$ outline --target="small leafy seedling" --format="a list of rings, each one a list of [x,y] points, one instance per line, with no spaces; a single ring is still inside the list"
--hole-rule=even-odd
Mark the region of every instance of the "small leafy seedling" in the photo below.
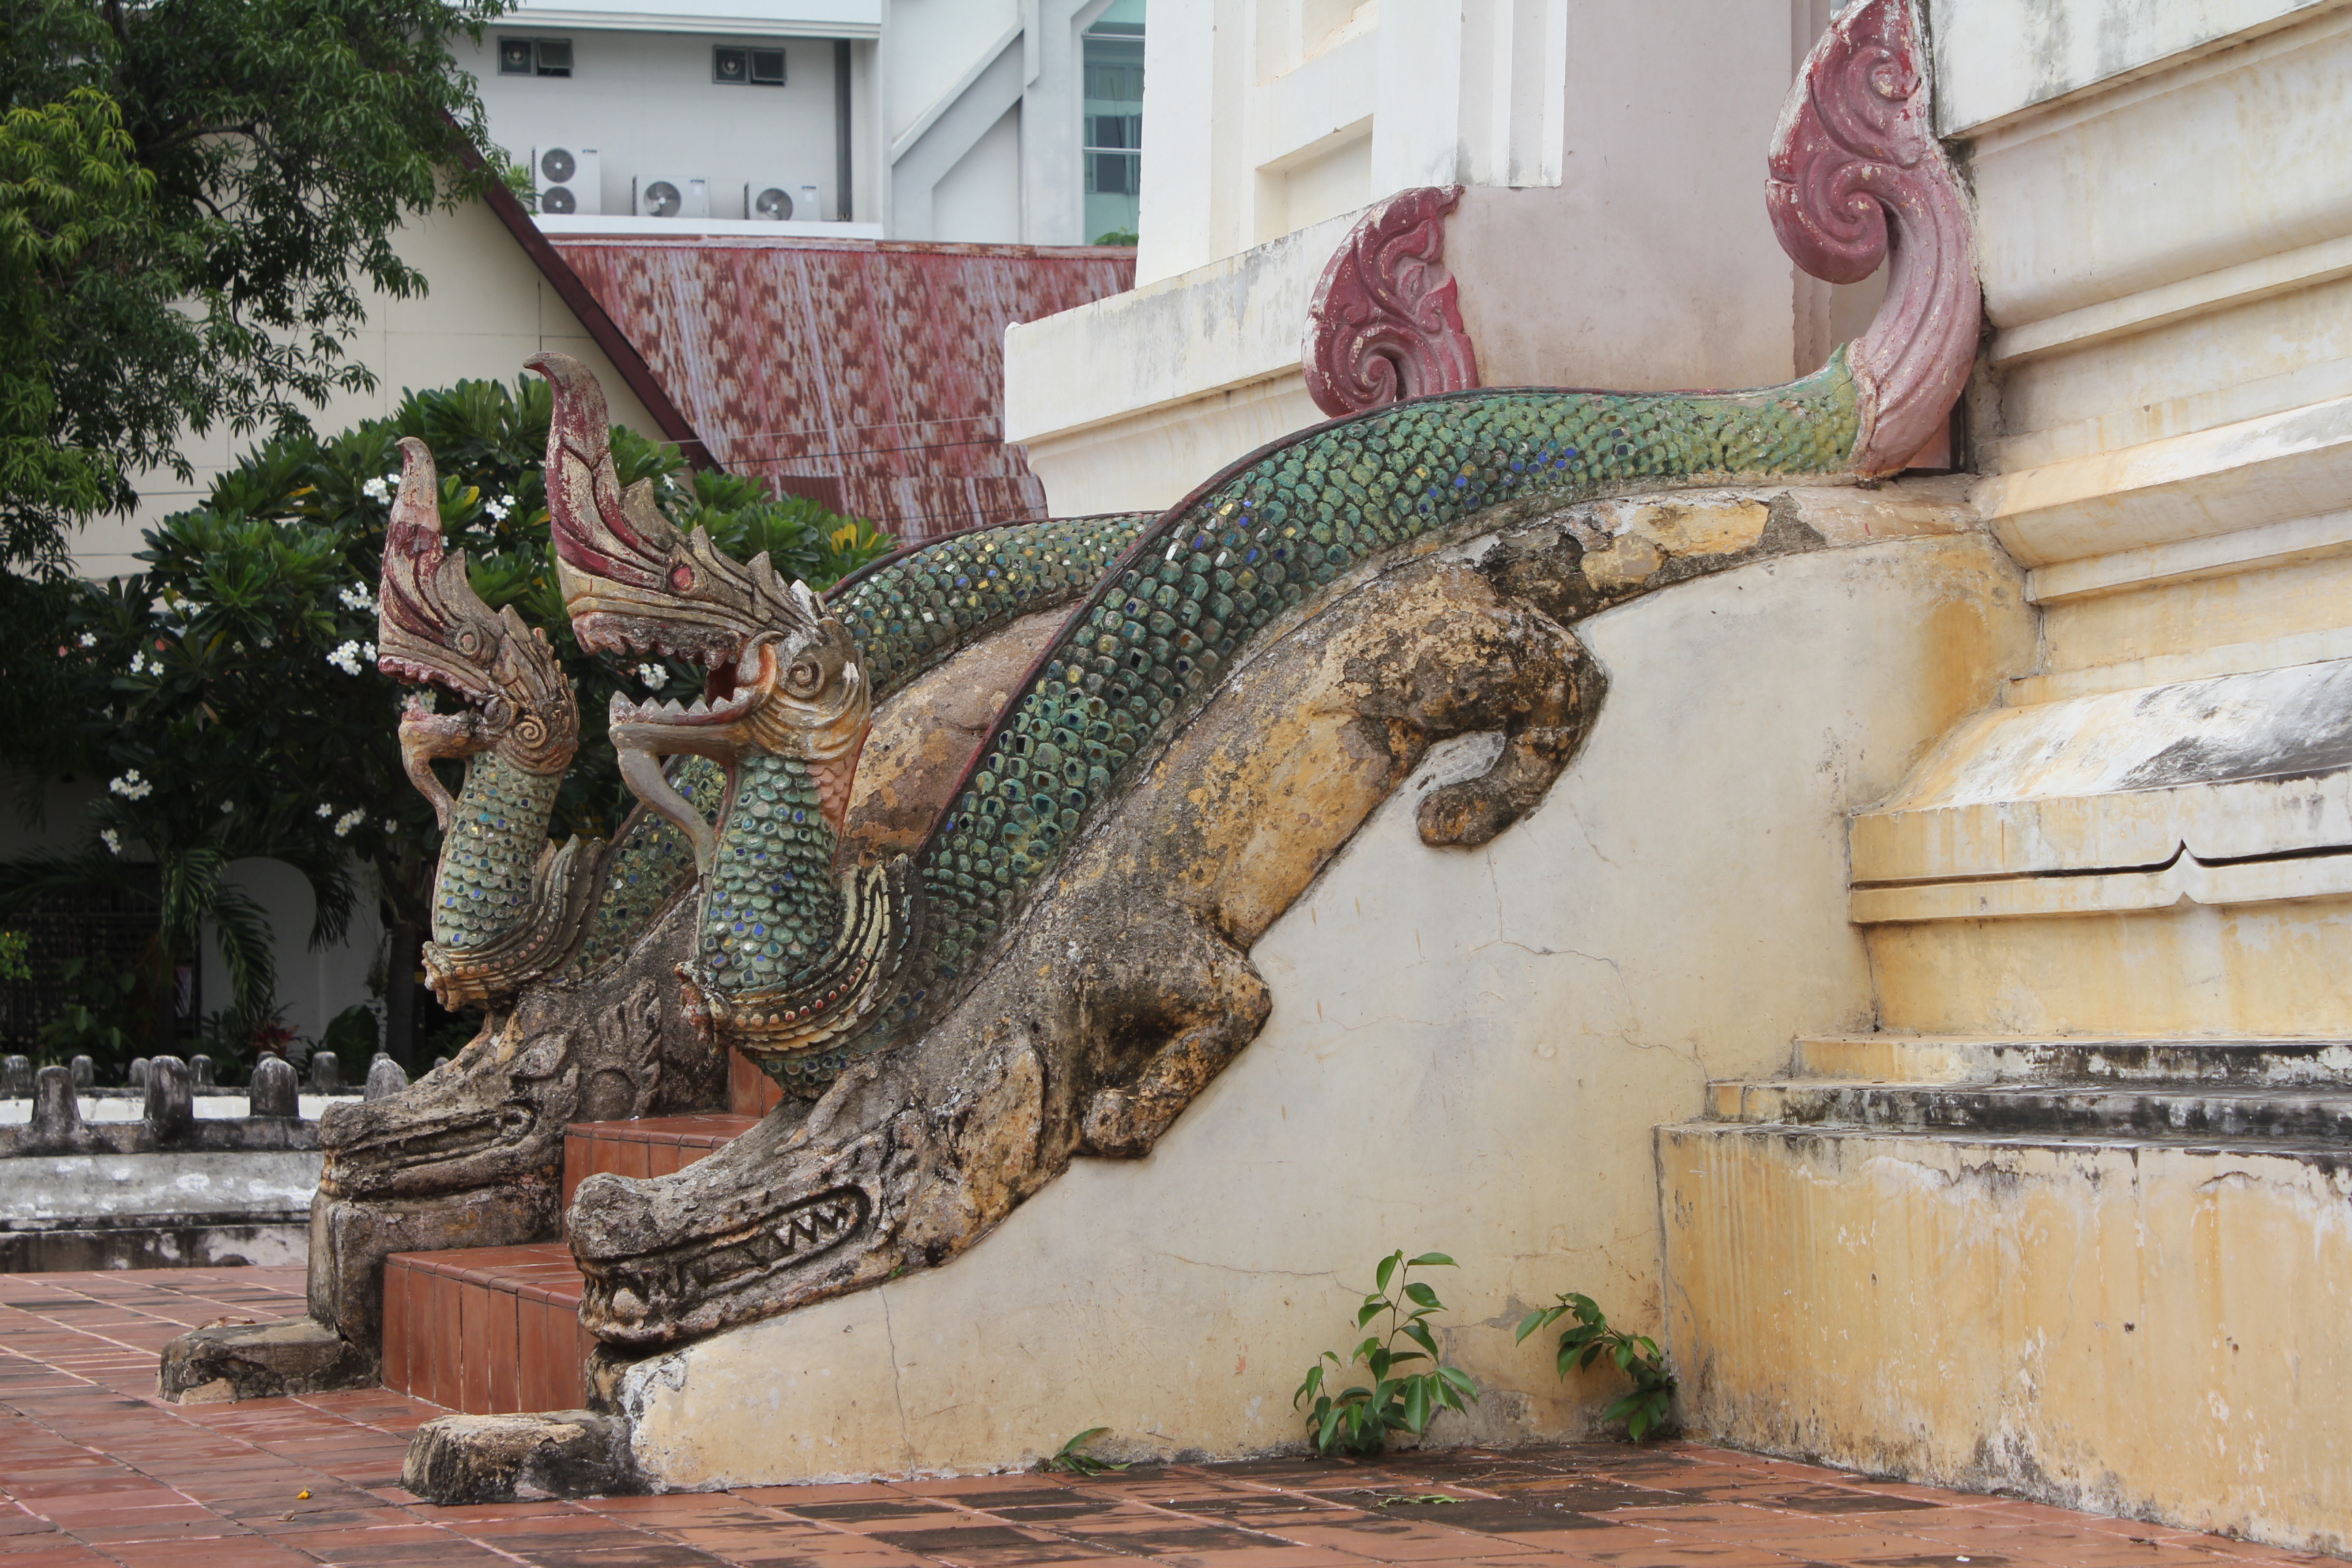
[[[1633,1335],[1611,1326],[1593,1300],[1578,1292],[1559,1295],[1558,1305],[1530,1312],[1519,1324],[1516,1337],[1517,1342],[1572,1313],[1576,1323],[1559,1333],[1557,1373],[1564,1380],[1571,1369],[1585,1370],[1605,1355],[1633,1382],[1633,1390],[1603,1411],[1604,1421],[1626,1420],[1630,1438],[1637,1444],[1669,1420],[1671,1397],[1678,1384],[1656,1343],[1647,1336]]]
[[[1386,1312],[1391,1321],[1387,1334],[1366,1337],[1345,1361],[1334,1351],[1324,1352],[1293,1395],[1294,1409],[1304,1409],[1307,1434],[1320,1454],[1373,1455],[1381,1451],[1391,1430],[1421,1436],[1441,1408],[1463,1412],[1481,1396],[1475,1382],[1464,1372],[1438,1364],[1439,1352],[1427,1320],[1445,1308],[1429,1284],[1406,1279],[1413,1268],[1456,1267],[1451,1257],[1431,1251],[1407,1261],[1401,1248],[1379,1262],[1374,1290],[1361,1300],[1354,1326],[1363,1328]],[[1358,1363],[1367,1368],[1372,1382],[1332,1393],[1330,1384]],[[1429,1369],[1392,1375],[1397,1366],[1425,1360]],[[1401,1336],[1421,1349],[1399,1350],[1395,1343]]]
[[[1069,1438],[1043,1466],[1045,1470],[1088,1476],[1128,1469],[1128,1464],[1108,1460],[1083,1451],[1088,1444],[1109,1430],[1106,1426],[1084,1430]]]

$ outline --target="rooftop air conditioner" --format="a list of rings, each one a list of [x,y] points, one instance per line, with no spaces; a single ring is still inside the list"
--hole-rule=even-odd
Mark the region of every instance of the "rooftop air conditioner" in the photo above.
[[[709,216],[709,182],[706,178],[677,176],[671,177],[642,177],[634,182],[634,202],[635,216],[647,217],[707,219]]]
[[[597,149],[544,145],[532,151],[533,183],[539,197],[539,211],[545,216],[601,216],[601,163]]]
[[[811,222],[821,220],[818,187],[813,184],[789,184],[781,181],[773,183],[756,182],[744,186],[745,217],[751,220]]]

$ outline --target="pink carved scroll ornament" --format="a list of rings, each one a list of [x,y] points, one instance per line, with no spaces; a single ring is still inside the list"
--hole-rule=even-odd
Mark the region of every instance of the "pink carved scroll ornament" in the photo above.
[[[1407,398],[1479,386],[1475,358],[1456,303],[1456,282],[1442,265],[1444,216],[1457,205],[1463,187],[1419,187],[1393,195],[1366,214],[1327,265],[1310,305],[1301,353],[1307,387],[1318,406],[1333,418],[1360,413]]]
[[[1869,329],[1848,347],[1849,362],[1858,383],[1863,422],[1853,464],[1864,475],[1895,471],[1939,431],[1958,399],[1975,356],[1982,303],[1971,258],[1969,213],[1958,182],[1933,132],[1925,47],[1913,0],[1865,0],[1842,13],[1812,50],[1780,120],[1769,157],[1769,209],[1782,247],[1805,271],[1832,282],[1859,282],[1888,260],[1888,291]]]

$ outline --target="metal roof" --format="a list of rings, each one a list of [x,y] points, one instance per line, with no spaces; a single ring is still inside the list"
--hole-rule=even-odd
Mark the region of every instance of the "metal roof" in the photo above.
[[[658,239],[549,236],[553,247],[644,361],[714,461],[730,472],[773,478],[780,489],[874,521],[909,542],[972,526],[1045,516],[1043,486],[1002,439],[1003,329],[1129,289],[1134,254],[1122,249],[692,236]]]

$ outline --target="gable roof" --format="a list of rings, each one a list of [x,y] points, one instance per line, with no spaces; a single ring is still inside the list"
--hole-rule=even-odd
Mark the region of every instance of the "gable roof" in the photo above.
[[[663,429],[692,462],[772,479],[779,489],[873,521],[910,543],[971,527],[1045,517],[1044,486],[1002,440],[1004,330],[1132,288],[1132,249],[759,237],[545,235],[502,184],[491,181],[485,196]]]

